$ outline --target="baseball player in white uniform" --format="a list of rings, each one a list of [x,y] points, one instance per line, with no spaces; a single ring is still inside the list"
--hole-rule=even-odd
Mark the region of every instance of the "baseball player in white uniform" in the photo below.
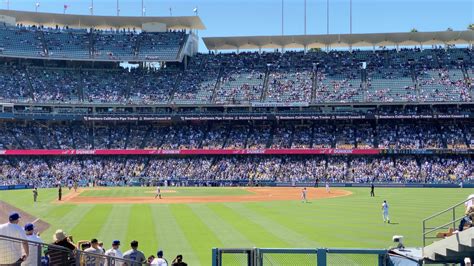
[[[0,239],[0,251],[2,251],[2,254],[0,254],[0,264],[18,264],[26,260],[29,255],[29,246],[26,241],[22,242],[6,241]],[[22,227],[18,225],[20,217],[18,213],[15,212],[10,214],[8,223],[2,224],[0,226],[0,235],[10,237],[27,240],[25,232]]]
[[[307,201],[307,192],[306,188],[307,187],[303,188],[301,194],[301,198],[302,202],[306,203]]]
[[[389,212],[389,206],[385,199],[382,205],[383,217],[384,223],[386,222],[390,223]]]
[[[326,192],[328,193],[332,193],[330,191],[330,187],[328,182],[326,182],[325,186],[326,188]]]
[[[159,199],[161,199],[161,191],[160,186],[157,186],[157,192],[156,190],[155,200],[158,196]]]
[[[22,266],[35,265],[36,265],[36,261],[38,258],[38,245],[40,244],[29,243],[29,251],[30,253],[26,260],[21,263]],[[29,223],[24,226],[24,228],[26,235],[28,241],[38,242],[39,243],[43,243],[42,239],[36,234],[34,232],[34,225],[31,223]]]

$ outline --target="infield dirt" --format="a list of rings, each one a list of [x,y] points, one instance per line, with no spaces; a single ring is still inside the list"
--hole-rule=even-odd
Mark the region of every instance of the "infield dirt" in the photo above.
[[[81,192],[88,190],[104,190],[104,188],[90,188],[80,189],[76,192],[71,192],[65,196],[61,202],[55,201],[57,203],[95,204],[113,204],[118,203],[122,204],[145,203],[170,204],[179,203],[183,204],[188,203],[230,202],[251,202],[274,201],[301,200],[302,188],[272,187],[257,187],[255,188],[242,188],[252,193],[248,195],[228,196],[178,196],[166,197],[166,190],[163,190],[162,199],[155,199],[154,195],[137,197],[82,197]],[[331,189],[331,193],[327,193],[325,188],[307,188],[307,200],[314,200],[347,196],[353,193],[352,192],[340,189]]]

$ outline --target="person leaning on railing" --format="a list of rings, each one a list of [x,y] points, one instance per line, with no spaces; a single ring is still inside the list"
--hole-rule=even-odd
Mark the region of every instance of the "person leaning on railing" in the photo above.
[[[29,247],[27,241],[22,241],[3,239],[0,238],[0,265],[18,265],[22,262],[26,260],[29,254]],[[18,225],[19,221],[21,217],[18,212],[14,212],[10,214],[8,223],[2,224],[0,226],[0,236],[4,236],[9,237],[26,240],[27,237],[23,228]]]
[[[53,236],[53,241],[54,239],[53,245],[49,247],[47,253],[49,256],[51,265],[55,265],[56,262],[60,264],[65,262],[69,262],[74,263],[74,257],[72,251],[76,250],[76,246],[75,246],[73,241],[72,236],[68,236],[62,231],[64,230],[58,229]],[[60,246],[67,249],[72,252],[66,252],[62,249],[54,248],[54,245]]]
[[[29,243],[29,253],[30,253],[28,257],[25,261],[23,261],[21,265],[23,266],[36,265],[35,261],[39,260],[38,259],[38,247],[40,244]],[[35,230],[35,226],[31,223],[29,223],[24,226],[24,230],[28,241],[31,241],[39,243],[43,243],[42,239],[34,232]]]
[[[468,214],[463,217],[463,219],[461,219],[458,229],[459,233],[460,232],[464,230],[474,226],[473,221],[474,223],[474,212],[469,214]]]

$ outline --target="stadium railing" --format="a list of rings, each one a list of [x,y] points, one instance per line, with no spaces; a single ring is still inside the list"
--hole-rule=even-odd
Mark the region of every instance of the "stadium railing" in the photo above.
[[[464,218],[465,214],[465,203],[474,199],[469,199],[458,203],[444,210],[430,216],[424,219],[422,223],[423,235],[422,233],[423,241],[423,248],[432,243],[426,243],[430,240],[440,239],[437,233],[445,233],[450,231],[448,230],[457,230],[457,224]]]
[[[11,249],[23,249],[22,243],[27,243],[29,247],[29,265],[39,265],[46,266],[50,265],[59,266],[67,266],[71,265],[84,266],[135,266],[150,265],[146,263],[140,263],[129,260],[84,252],[80,250],[70,250],[61,246],[25,240],[6,236],[0,235],[0,265],[14,265],[20,258],[12,257]]]
[[[324,248],[314,249],[289,249],[267,248],[256,248],[226,249],[214,248],[212,251],[212,266],[239,265],[256,266],[279,265],[315,265],[319,266],[334,265],[380,265],[378,266],[388,265],[388,250],[382,249],[328,249]]]

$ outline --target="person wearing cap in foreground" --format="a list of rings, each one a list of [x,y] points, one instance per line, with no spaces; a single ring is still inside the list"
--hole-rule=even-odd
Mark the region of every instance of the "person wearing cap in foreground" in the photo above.
[[[4,239],[0,238],[0,264],[20,265],[20,263],[26,260],[29,254],[29,247],[27,241],[11,241]],[[4,224],[0,224],[0,235],[14,238],[26,240],[27,238],[25,232],[22,227],[18,225],[20,217],[19,213],[14,212],[9,215],[9,222]]]
[[[154,259],[151,263],[151,265],[164,266],[168,266],[168,263],[166,259],[164,258],[163,257],[163,251],[161,250],[160,249],[157,253],[157,258]]]
[[[105,254],[107,256],[109,256],[117,258],[123,258],[123,254],[122,253],[119,249],[120,245],[120,241],[118,240],[114,240],[112,243],[112,248],[106,251]]]
[[[38,248],[39,244],[37,244],[29,242],[29,253],[30,253],[28,257],[25,261],[22,262],[21,266],[35,265],[37,264],[38,256]],[[36,234],[34,232],[35,226],[31,223],[29,223],[24,226],[24,228],[26,235],[28,241],[38,242],[39,243],[43,243],[42,239]]]

